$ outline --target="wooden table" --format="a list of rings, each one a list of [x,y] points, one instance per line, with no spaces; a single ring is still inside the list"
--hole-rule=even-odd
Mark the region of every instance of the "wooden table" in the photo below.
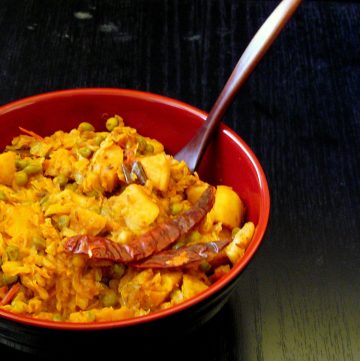
[[[359,35],[360,7],[357,1],[305,1],[239,94],[224,120],[252,147],[262,165],[268,178],[272,201],[270,222],[263,244],[255,258],[244,272],[236,290],[222,311],[203,327],[187,342],[170,349],[160,344],[144,353],[149,357],[156,355],[158,360],[274,360],[355,361],[360,359],[360,109]],[[205,110],[209,109],[251,37],[276,5],[278,1],[224,0],[95,0],[91,1],[51,0],[2,0],[0,6],[0,104],[31,95],[53,90],[84,87],[115,87],[145,90],[179,99]],[[39,360],[37,356],[24,355],[0,345],[1,359]],[[107,355],[115,359],[129,359],[141,353],[141,344],[137,350],[129,349],[119,341],[119,355]]]

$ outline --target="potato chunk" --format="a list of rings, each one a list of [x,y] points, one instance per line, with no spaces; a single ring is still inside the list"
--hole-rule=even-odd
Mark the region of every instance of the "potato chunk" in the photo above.
[[[61,148],[51,153],[49,160],[45,160],[44,164],[45,166],[45,175],[49,175],[54,177],[61,174],[67,177],[71,176],[73,169],[73,165],[76,160],[69,150],[63,149]]]
[[[164,152],[158,154],[150,156],[145,157],[139,160],[144,169],[146,175],[152,182],[155,188],[159,189],[161,191],[165,191],[167,190],[170,178],[170,165],[169,161]]]
[[[253,236],[255,229],[255,225],[251,222],[247,222],[236,234],[233,240],[225,249],[225,251],[232,264],[234,264],[244,255],[245,251],[251,240]]]
[[[174,271],[164,272],[156,272],[150,269],[147,269],[137,274],[126,282],[120,282],[119,287],[119,292],[121,295],[122,303],[129,308],[138,307],[145,309],[157,309],[164,301],[170,297],[170,293],[179,286],[181,279],[181,272]]]
[[[106,224],[106,218],[90,210],[83,208],[78,207],[72,210],[70,217],[70,228],[79,233],[85,233],[93,235],[96,235],[104,229]]]
[[[149,225],[154,222],[157,217],[159,213],[159,208],[156,204],[145,191],[143,187],[135,184],[130,184],[121,194],[118,198],[117,205],[121,210],[121,214],[123,215],[126,224],[129,229],[135,233],[141,233],[148,228]]]
[[[191,186],[187,188],[186,192],[187,196],[187,199],[193,204],[198,200],[209,185],[207,183],[203,183],[201,184],[196,184]]]
[[[188,274],[184,274],[182,287],[181,289],[185,300],[190,298],[207,289],[208,287],[204,282],[194,276]]]
[[[213,208],[214,216],[214,220],[221,223],[230,228],[238,227],[242,223],[244,216],[245,211],[245,207],[242,201],[236,192],[232,188],[228,186],[221,185],[217,187],[214,206]]]
[[[123,150],[117,145],[113,143],[110,139],[106,139],[101,145],[101,146],[94,154],[91,160],[89,169],[83,182],[82,186],[85,192],[86,192],[99,188],[111,193],[119,181],[118,173],[120,173],[122,162],[123,164]]]
[[[1,168],[0,177],[0,183],[6,185],[11,186],[16,171],[15,160],[16,156],[14,152],[5,152],[7,153],[0,154],[0,170]]]

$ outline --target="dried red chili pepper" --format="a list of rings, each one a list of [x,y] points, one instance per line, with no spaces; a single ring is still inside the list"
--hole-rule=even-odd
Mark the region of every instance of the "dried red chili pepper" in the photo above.
[[[137,263],[131,264],[133,266],[137,268],[155,268],[155,269],[187,267],[194,265],[199,265],[203,261],[211,262],[223,249],[223,248],[232,241],[230,239],[226,240],[221,240],[212,242],[195,244],[190,246],[186,246],[175,250],[169,250],[163,251]]]
[[[69,252],[76,254],[86,254],[91,260],[108,260],[121,263],[127,263],[140,260],[150,256],[163,250],[173,243],[180,237],[186,234],[195,226],[199,223],[212,208],[215,198],[215,187],[209,186],[203,193],[195,205],[183,213],[172,219],[151,229],[147,232],[133,239],[127,244],[118,244],[109,239],[102,237],[87,235],[79,235],[68,238],[65,245],[65,249]]]

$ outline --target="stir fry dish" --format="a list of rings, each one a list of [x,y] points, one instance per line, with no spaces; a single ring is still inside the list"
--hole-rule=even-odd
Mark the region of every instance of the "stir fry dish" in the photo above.
[[[191,173],[186,164],[165,153],[164,147],[159,141],[139,134],[136,129],[126,126],[121,116],[115,115],[106,120],[106,131],[96,131],[90,123],[83,122],[69,132],[57,131],[50,136],[42,137],[32,131],[20,128],[19,133],[0,155],[0,309],[40,319],[73,322],[95,322],[118,320],[145,315],[179,304],[204,291],[228,272],[243,255],[254,233],[255,224],[245,221],[245,204],[231,187],[224,185],[213,186],[200,179],[197,173]]]

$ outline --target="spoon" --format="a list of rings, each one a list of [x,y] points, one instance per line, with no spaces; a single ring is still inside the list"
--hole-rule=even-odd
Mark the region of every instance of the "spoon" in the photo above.
[[[302,1],[300,0],[283,0],[275,9],[263,24],[253,38],[245,50],[208,115],[206,122],[201,126],[195,136],[175,155],[175,159],[186,162],[191,172],[195,171],[208,144],[213,134],[228,108],[231,104],[235,96],[248,77],[265,54]]]

